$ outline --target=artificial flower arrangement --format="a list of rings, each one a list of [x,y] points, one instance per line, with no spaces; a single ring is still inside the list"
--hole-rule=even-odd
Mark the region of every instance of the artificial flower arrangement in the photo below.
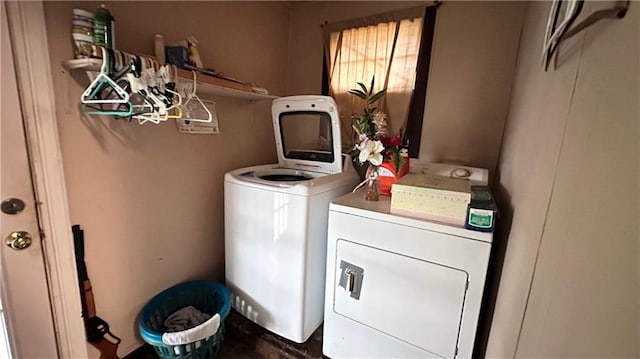
[[[392,161],[394,169],[393,173],[389,173],[393,178],[393,182],[408,171],[406,152],[403,148],[403,144],[400,136],[388,134],[386,114],[373,105],[387,93],[385,88],[373,94],[375,82],[374,76],[368,89],[365,84],[358,82],[358,87],[347,92],[365,101],[363,112],[351,116],[353,127],[357,135],[357,142],[353,150],[355,161],[361,165],[369,164],[367,179],[361,185],[368,183],[368,186],[376,186],[373,190],[377,191],[377,184],[380,167],[385,161]],[[391,183],[381,189],[383,194],[389,194]],[[377,201],[377,194],[372,194],[370,199],[367,193],[365,198]]]

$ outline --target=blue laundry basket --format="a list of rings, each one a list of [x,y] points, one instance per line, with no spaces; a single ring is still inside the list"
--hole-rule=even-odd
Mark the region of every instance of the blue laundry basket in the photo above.
[[[165,359],[204,359],[213,358],[219,351],[224,335],[224,320],[230,311],[231,303],[231,295],[229,291],[223,284],[212,281],[191,281],[176,285],[156,295],[142,309],[138,317],[138,327],[140,335],[145,342],[153,346],[158,355]],[[163,343],[162,338],[164,331],[164,322],[169,315],[186,306],[193,306],[200,311],[212,316],[218,313],[221,317],[219,330],[213,335],[200,341],[182,345],[168,345]]]

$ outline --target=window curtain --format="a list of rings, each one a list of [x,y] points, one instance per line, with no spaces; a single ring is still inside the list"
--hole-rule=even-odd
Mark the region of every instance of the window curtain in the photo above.
[[[390,134],[403,135],[407,125],[409,107],[415,84],[417,60],[420,44],[424,11],[423,6],[344,22],[323,25],[326,63],[329,87],[329,94],[337,101],[341,122],[341,129],[343,149],[348,150],[352,148],[355,142],[355,133],[352,128],[351,114],[363,112],[364,103],[360,99],[348,94],[348,90],[357,87],[357,82],[363,82],[368,88],[375,75],[374,93],[387,87],[387,95],[375,105],[387,115],[388,129]]]

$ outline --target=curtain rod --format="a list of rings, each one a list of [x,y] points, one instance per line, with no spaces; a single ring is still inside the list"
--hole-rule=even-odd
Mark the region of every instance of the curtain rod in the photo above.
[[[373,19],[383,17],[389,14],[395,14],[393,13],[401,14],[422,9],[423,10],[430,7],[438,7],[444,3],[438,0],[434,0],[431,4],[425,4],[420,6],[405,8],[403,8],[377,14],[375,14],[354,19],[335,22],[332,23],[325,20],[320,26],[322,28],[329,26],[340,24],[358,22],[360,20],[364,22],[367,19]]]

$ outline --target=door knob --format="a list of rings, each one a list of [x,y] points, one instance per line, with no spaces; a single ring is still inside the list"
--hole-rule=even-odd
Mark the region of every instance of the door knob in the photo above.
[[[10,233],[5,240],[6,245],[13,249],[20,250],[27,248],[31,245],[32,241],[31,235],[27,232],[23,231],[15,231]]]

